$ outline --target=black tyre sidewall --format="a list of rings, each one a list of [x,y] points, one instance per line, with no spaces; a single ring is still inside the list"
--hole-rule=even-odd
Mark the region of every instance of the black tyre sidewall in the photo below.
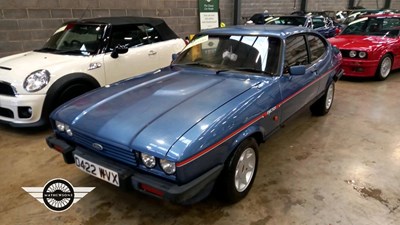
[[[318,116],[322,116],[328,113],[332,107],[335,94],[335,83],[332,81],[327,87],[323,96],[317,100],[314,104],[311,105],[310,109],[313,115]],[[328,95],[329,88],[332,84],[333,87],[332,102],[329,107],[330,108],[326,108],[326,104]]]
[[[386,77],[383,77],[381,73],[381,67],[383,62],[385,58],[389,58],[391,61],[391,67],[393,66],[393,61],[392,57],[388,54],[385,54],[380,61],[378,66],[377,68],[376,75],[376,79],[380,81],[383,81],[384,80],[389,76],[390,72],[389,73]],[[391,70],[391,68],[389,69]]]
[[[258,164],[258,145],[256,141],[252,138],[248,138],[241,142],[238,146],[233,154],[228,160],[223,171],[219,180],[218,187],[219,196],[227,203],[232,204],[238,202],[246,196],[250,190],[252,186],[256,176]],[[241,192],[237,191],[235,184],[235,171],[240,157],[245,150],[249,147],[253,149],[255,153],[256,160],[255,165],[255,169],[253,175],[249,184],[245,190]]]

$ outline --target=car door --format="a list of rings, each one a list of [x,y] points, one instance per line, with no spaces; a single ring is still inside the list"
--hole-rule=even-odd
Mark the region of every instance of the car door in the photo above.
[[[321,38],[321,37],[311,33],[307,35],[307,41],[308,49],[310,60],[310,67],[311,71],[315,70],[315,78],[319,81],[316,81],[318,85],[318,90],[314,92],[311,96],[310,101],[320,93],[324,91],[329,78],[327,74],[330,68],[331,64],[330,60],[328,57],[327,48],[328,44],[326,40],[327,39]]]
[[[298,111],[314,98],[319,88],[319,83],[317,82],[318,74],[317,68],[310,63],[310,58],[308,50],[307,39],[307,35],[295,35],[286,39],[285,45],[284,62],[284,69],[283,74],[280,78],[280,88],[283,101],[278,105],[281,109],[282,116],[280,121],[285,121],[296,112]],[[305,74],[301,75],[289,75],[289,67],[298,65],[304,65],[306,68]]]
[[[393,67],[391,68],[400,68],[400,30],[398,30],[392,33],[398,32],[395,34],[393,38],[395,43],[392,45],[394,49],[393,51],[394,53]]]
[[[157,55],[160,50],[158,46],[151,43],[145,29],[143,31],[143,24],[135,25],[137,24],[131,24],[129,25],[125,25],[113,26],[110,37],[110,41],[107,52],[104,56],[104,62],[106,82],[108,84],[115,82],[119,80],[138,75],[155,69],[161,67],[162,62],[160,62]],[[118,54],[117,58],[112,56],[112,51],[119,45],[121,45],[128,48],[128,52],[123,54]]]

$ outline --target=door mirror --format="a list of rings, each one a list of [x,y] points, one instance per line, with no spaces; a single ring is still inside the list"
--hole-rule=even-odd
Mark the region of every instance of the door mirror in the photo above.
[[[177,53],[173,53],[172,56],[172,61],[174,61],[178,58],[178,54]]]
[[[338,48],[335,46],[332,47],[332,48],[335,55],[338,55],[340,52],[339,48]]]
[[[111,54],[111,57],[114,58],[118,58],[119,54],[124,54],[128,52],[128,47],[127,47],[123,45],[117,45],[113,50]]]
[[[306,66],[302,65],[297,65],[295,66],[291,66],[289,69],[289,74],[293,76],[304,75],[306,71]]]

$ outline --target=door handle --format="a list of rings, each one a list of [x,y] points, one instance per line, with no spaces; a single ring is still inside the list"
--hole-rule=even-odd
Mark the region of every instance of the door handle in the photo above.
[[[317,74],[318,70],[317,67],[313,66],[311,69],[311,71],[313,74]]]
[[[149,56],[154,55],[156,55],[158,53],[152,50],[150,50],[148,54]]]

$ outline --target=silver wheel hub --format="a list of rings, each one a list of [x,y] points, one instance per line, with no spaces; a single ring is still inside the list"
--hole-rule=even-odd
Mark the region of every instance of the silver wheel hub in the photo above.
[[[253,176],[255,171],[256,161],[256,155],[254,149],[250,148],[248,148],[244,151],[243,151],[240,157],[236,166],[234,181],[235,183],[235,187],[238,192],[242,192],[245,191],[251,182]]]
[[[333,100],[334,92],[334,88],[333,84],[330,84],[330,87],[329,85],[327,93],[326,95],[325,108],[328,109],[331,107]]]
[[[386,78],[389,74],[391,69],[391,65],[392,63],[390,58],[389,57],[385,57],[382,62],[381,65],[380,69],[380,73],[383,78]]]

